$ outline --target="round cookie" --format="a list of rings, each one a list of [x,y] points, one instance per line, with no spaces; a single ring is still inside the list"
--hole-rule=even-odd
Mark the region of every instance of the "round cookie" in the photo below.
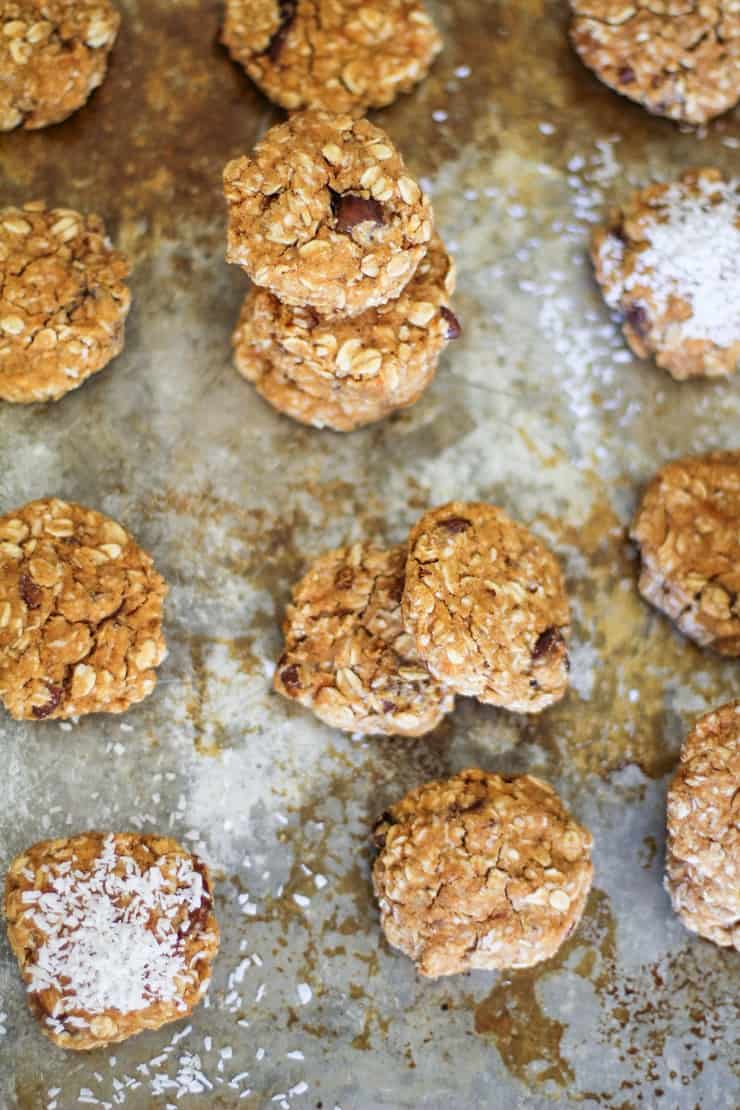
[[[26,129],[38,129],[64,120],[82,106],[104,79],[109,55],[116,38],[121,15],[109,0],[4,0],[0,5],[0,131],[8,131],[22,125]]]
[[[125,321],[130,307],[130,294],[125,282],[131,266],[125,256],[111,247],[102,219],[94,215],[83,216],[69,209],[47,209],[40,201],[19,208],[0,209],[0,399],[20,403],[57,400],[109,363],[123,349]]]
[[[29,1004],[46,1035],[61,1048],[82,1051],[119,1042],[146,1029],[154,1029],[190,1014],[207,989],[219,942],[208,869],[172,839],[149,835],[88,833],[36,844],[14,860],[8,872],[4,905],[10,944],[27,987]]]
[[[640,357],[652,356],[678,380],[699,376],[721,376],[733,373],[740,362],[740,180],[726,181],[718,170],[689,171],[676,183],[653,185],[634,194],[622,209],[612,211],[609,225],[596,231],[592,240],[592,259],[607,304],[622,315],[624,335],[633,351]]]
[[[631,537],[639,546],[642,561],[639,588],[645,599],[672,619],[686,637],[727,656],[740,657],[740,451],[714,453],[681,459],[663,466],[648,485],[631,527]]]
[[[740,701],[734,701],[699,718],[683,745],[680,766],[669,788],[667,802],[667,824],[668,828],[666,886],[676,912],[688,929],[723,947],[733,947],[740,952],[740,824],[738,820],[738,798],[740,794]]]
[[[320,317],[311,309],[286,306],[266,290],[253,288],[246,297],[233,339],[236,368],[279,409],[305,422],[345,431],[379,418],[416,400],[434,376],[439,355],[449,340],[460,335],[460,325],[448,305],[455,286],[454,266],[437,235],[401,297],[351,319]]]
[[[418,653],[434,675],[458,692],[518,712],[538,712],[562,698],[567,688],[569,663],[566,641],[569,630],[569,608],[562,571],[554,555],[534,535],[497,508],[483,503],[453,502],[426,513],[411,532],[402,609],[405,626],[414,639]]]
[[[229,208],[227,260],[242,266],[253,280],[288,304],[313,307],[319,313],[354,315],[399,296],[412,277],[432,238],[432,210],[428,199],[413,180],[388,136],[368,121],[307,110],[272,128],[256,147],[252,158],[242,157],[231,161],[224,170],[224,188]]]
[[[364,542],[323,554],[296,586],[284,622],[285,648],[277,667],[274,683],[276,691],[310,708],[325,723],[351,733],[416,737],[431,731],[454,706],[454,695],[431,677],[415,653],[412,642],[402,627],[400,609],[406,553],[405,547],[383,549]]]
[[[592,880],[591,834],[573,821],[551,786],[529,775],[511,779],[472,769],[445,780],[430,782],[410,792],[377,821],[373,835],[379,853],[373,867],[373,887],[380,906],[381,924],[388,942],[411,958],[422,976],[435,977],[480,969],[525,968],[552,957],[581,919]]]
[[[676,0],[658,3],[653,0],[570,0],[573,13],[571,40],[582,61],[606,84],[621,94],[641,104],[651,112],[677,121],[699,125],[732,108],[740,98],[740,12],[736,0],[712,0],[699,4]]]
[[[443,44],[431,19],[417,0],[289,0],[227,0],[222,38],[230,53],[268,97],[288,110],[315,108],[361,116],[369,109],[386,106],[424,78]]]
[[[168,588],[149,557],[119,524],[95,511],[55,499],[35,501],[0,518],[0,699],[14,719],[71,718],[94,712],[120,713],[152,692],[156,682],[155,669],[167,653],[162,630],[163,601]]]

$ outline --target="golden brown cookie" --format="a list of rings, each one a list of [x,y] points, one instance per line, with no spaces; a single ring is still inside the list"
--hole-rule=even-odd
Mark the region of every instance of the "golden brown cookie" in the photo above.
[[[410,792],[377,821],[373,835],[379,852],[373,867],[373,887],[380,906],[382,928],[389,943],[412,958],[422,976],[435,977],[479,969],[522,968],[550,958],[576,927],[582,915],[592,880],[591,834],[573,821],[551,786],[531,776],[509,779],[477,770],[467,770],[447,780],[430,782]]]
[[[698,376],[727,376],[735,371],[740,361],[740,180],[728,181],[715,169],[688,172],[674,184],[655,184],[634,194],[622,209],[612,211],[609,225],[594,232],[591,254],[607,305],[618,311],[624,320],[623,330],[631,349],[640,357],[654,356],[658,365],[668,370],[677,381]]]
[[[0,131],[9,131],[21,125],[27,129],[41,128],[64,120],[83,105],[105,77],[108,57],[116,38],[120,22],[119,11],[107,0],[1,0],[0,5]]]
[[[112,248],[102,220],[96,215],[83,216],[69,209],[48,209],[39,201],[21,207],[0,209],[0,400],[25,403],[58,399],[109,363],[123,349],[125,321],[130,307],[130,293],[124,282],[131,268],[126,256]]]
[[[642,595],[652,604],[673,619],[682,633],[697,643],[729,656],[740,656],[740,451],[714,453],[677,460],[662,467],[648,486],[631,527],[631,536],[639,546],[642,564],[639,585]]]
[[[402,627],[400,609],[406,553],[405,547],[384,548],[359,543],[327,553],[317,560],[296,587],[284,622],[285,648],[274,675],[276,691],[307,706],[325,723],[351,733],[417,737],[431,731],[454,706],[454,695],[431,677],[417,656],[410,638]]]
[[[668,790],[667,809],[668,834],[666,886],[676,911],[687,928],[721,946],[740,949],[740,701],[733,701],[699,718],[682,746],[680,766]]]
[[[241,265],[257,285],[266,288],[287,304],[312,307],[319,313],[355,315],[400,295],[424,256],[432,236],[432,212],[430,202],[410,175],[388,136],[368,121],[317,111],[306,111],[271,129],[257,145],[251,158],[242,157],[229,162],[224,172],[224,188],[229,207],[228,261]]]
[[[740,10],[736,0],[635,0],[571,0],[573,15],[571,37],[575,48],[584,63],[607,85],[656,114],[692,124],[702,124],[733,107],[740,98]]]
[[[428,14],[416,0],[233,0],[227,0],[222,38],[230,53],[269,98],[289,110],[315,108],[361,116],[370,108],[384,107],[422,80],[442,47],[441,38]]]
[[[27,987],[29,1004],[44,1032],[56,1045],[73,1050],[87,1050],[119,1042],[146,1029],[154,1029],[190,1014],[207,989],[219,942],[208,869],[172,839],[152,835],[91,833],[38,843],[13,860],[7,877],[4,906],[10,944]]]
[[[168,588],[149,557],[121,525],[95,511],[55,499],[35,501],[0,518],[0,698],[14,719],[68,718],[96,712],[120,713],[150,694],[156,683],[156,669],[166,652],[162,627],[163,601]]]
[[[449,305],[455,282],[454,265],[436,235],[426,256],[399,298],[353,318],[321,317],[311,309],[286,306],[265,290],[252,288],[245,301],[233,338],[235,366],[277,409],[305,423],[345,431],[381,418],[415,401],[434,377],[439,356],[449,340],[460,335],[460,326]]]
[[[568,685],[568,656],[569,608],[562,571],[554,555],[535,536],[496,507],[483,503],[453,502],[426,513],[410,534],[402,617],[419,654],[434,675],[458,692],[518,712],[538,712],[562,698]]]

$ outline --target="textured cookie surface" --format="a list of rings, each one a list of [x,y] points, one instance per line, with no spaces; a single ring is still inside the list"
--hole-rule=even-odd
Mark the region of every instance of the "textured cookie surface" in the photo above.
[[[606,84],[655,113],[682,122],[701,124],[733,107],[740,98],[740,5],[737,0],[632,0],[570,0],[574,15],[571,31],[572,41],[583,62]]]
[[[280,693],[304,704],[329,725],[351,732],[419,736],[432,730],[453,706],[453,695],[432,678],[415,653],[413,643],[402,627],[400,609],[406,553],[405,547],[386,549],[360,543],[328,553],[318,559],[293,591],[293,600],[285,619],[285,649],[276,669],[275,687]]]
[[[455,282],[454,266],[436,235],[426,256],[399,298],[351,319],[319,317],[312,309],[284,305],[268,291],[254,288],[247,295],[233,339],[236,368],[278,409],[306,423],[345,431],[383,417],[415,400],[432,380],[440,353],[449,340],[460,334],[460,326],[449,305]]]
[[[0,5],[0,131],[7,131],[20,126],[33,130],[62,121],[84,104],[92,92],[104,79],[108,57],[118,31],[121,16],[109,0],[4,0]]]
[[[418,0],[242,0],[226,0],[223,40],[232,55],[269,98],[288,109],[317,108],[356,115],[390,104],[398,94],[409,90],[426,75],[442,44],[439,34]]]
[[[93,510],[54,499],[35,501],[0,518],[0,698],[15,719],[67,718],[95,712],[120,712],[149,695],[156,684],[155,669],[166,655],[162,629],[163,600],[168,588],[149,557],[121,525]]]
[[[447,780],[430,782],[406,795],[376,822],[374,837],[379,852],[373,868],[374,890],[380,905],[382,927],[390,944],[412,958],[421,974],[434,977],[479,969],[528,967],[552,956],[580,921],[592,880],[591,835],[574,822],[550,786],[531,776],[509,779],[477,770],[467,770]]]
[[[697,376],[719,376],[734,373],[740,359],[740,180],[726,181],[716,169],[689,171],[676,183],[653,185],[634,194],[623,208],[612,212],[609,226],[597,230],[592,240],[592,255],[598,280],[608,304],[623,316],[625,336],[634,352],[641,357],[654,355],[657,363],[679,380]]]
[[[429,670],[457,692],[519,712],[538,712],[563,697],[568,683],[568,658],[566,639],[569,629],[569,609],[562,572],[555,557],[535,536],[499,509],[483,503],[454,502],[428,512],[411,532],[403,604],[403,620]]]
[[[664,466],[648,485],[631,528],[632,538],[639,544],[642,564],[638,588],[646,599],[673,619],[683,634],[703,646],[708,646],[725,655],[740,656],[740,452],[720,452],[677,460]]]
[[[124,327],[130,304],[130,293],[125,283],[130,267],[125,255],[112,249],[99,216],[85,216],[68,209],[46,209],[42,203],[30,203],[21,208],[0,209],[0,399],[17,403],[56,400],[102,368],[123,349]]]
[[[675,909],[688,929],[720,945],[740,949],[740,720],[740,701],[734,701],[699,718],[683,745],[680,765],[668,791],[667,810],[668,835],[666,884]]]
[[[406,169],[405,163],[385,133],[367,121],[315,111],[296,114],[285,123],[272,128],[256,147],[252,158],[242,157],[229,162],[224,172],[224,188],[229,207],[228,260],[242,266],[257,285],[264,287],[288,304],[311,307],[322,313],[354,315],[398,296],[412,277],[432,238],[432,213],[430,203]]]
[[[171,839],[156,836],[92,833],[36,844],[14,860],[7,876],[4,906],[10,942],[28,991],[29,1003],[47,1037],[65,1049],[86,1050],[121,1041],[139,1032],[187,1016],[205,993],[220,936],[213,912],[210,882],[206,866]]]

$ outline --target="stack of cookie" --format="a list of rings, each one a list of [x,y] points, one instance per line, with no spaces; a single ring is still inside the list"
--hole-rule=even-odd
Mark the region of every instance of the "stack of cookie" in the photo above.
[[[457,693],[517,712],[536,713],[563,698],[568,682],[569,609],[562,571],[555,556],[528,530],[493,505],[455,502],[427,512],[412,530],[407,544],[387,550],[363,542],[322,555],[295,588],[285,621],[285,649],[276,669],[275,690],[307,706],[327,724],[353,733],[419,736],[431,731],[452,708]]]
[[[434,230],[431,205],[386,134],[366,120],[307,110],[270,130],[249,158],[243,156],[226,165],[223,182],[229,207],[228,260],[242,266],[256,284],[245,301],[234,337],[236,367],[272,406],[304,424],[347,431],[378,420],[416,400],[433,379],[441,351],[461,330],[449,304],[455,281],[453,264]]]

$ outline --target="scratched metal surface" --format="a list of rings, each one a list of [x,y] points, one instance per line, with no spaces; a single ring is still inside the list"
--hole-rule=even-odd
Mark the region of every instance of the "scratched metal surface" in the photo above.
[[[435,8],[448,45],[429,82],[379,118],[432,189],[439,225],[457,255],[464,336],[447,355],[437,380],[417,407],[383,424],[344,438],[297,427],[269,410],[229,366],[229,334],[247,283],[223,262],[222,165],[278,118],[215,44],[220,5],[211,1],[128,0],[109,79],[86,109],[59,128],[0,137],[3,202],[43,196],[53,203],[99,210],[136,263],[126,351],[111,367],[57,405],[0,408],[0,511],[52,493],[100,508],[133,529],[172,584],[166,627],[170,653],[154,696],[122,718],[17,725],[0,715],[0,866],[36,839],[94,827],[170,831],[201,851],[216,869],[223,944],[209,1000],[188,1022],[85,1057],[64,1055],[35,1030],[5,941],[0,942],[0,1106],[11,1108],[100,1106],[423,1108],[569,1105],[730,1108],[738,1104],[737,957],[688,936],[673,916],[661,885],[665,783],[690,717],[737,694],[738,670],[682,640],[639,600],[625,528],[641,485],[662,461],[679,453],[740,445],[739,382],[682,384],[629,356],[592,283],[584,250],[591,221],[630,185],[698,163],[737,167],[740,115],[732,113],[701,134],[684,134],[598,86],[567,49],[564,2],[464,0]],[[565,560],[575,615],[573,690],[561,705],[538,718],[522,719],[466,701],[434,735],[420,742],[352,741],[269,693],[288,589],[309,557],[350,538],[400,539],[423,507],[454,497],[489,498],[534,526]],[[411,785],[471,764],[506,772],[530,770],[551,780],[595,835],[596,884],[583,925],[555,960],[529,972],[424,982],[381,939],[369,887],[368,830],[373,817]]]

